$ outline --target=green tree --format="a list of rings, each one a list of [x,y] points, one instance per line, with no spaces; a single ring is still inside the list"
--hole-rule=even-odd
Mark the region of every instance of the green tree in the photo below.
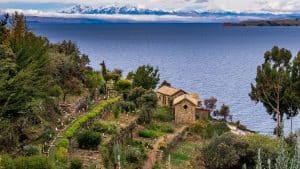
[[[138,99],[139,104],[141,108],[144,117],[144,121],[147,123],[150,123],[151,121],[151,115],[157,106],[157,96],[152,90],[148,91]]]
[[[220,109],[219,114],[219,115],[223,116],[225,122],[226,120],[227,122],[227,117],[228,117],[230,113],[230,109],[228,105],[223,104]]]
[[[171,85],[168,81],[164,80],[160,85],[159,88],[163,86],[167,86],[171,87]]]
[[[8,46],[0,46],[0,58],[1,70],[0,75],[0,114],[7,117],[20,116],[33,111],[33,107],[37,107],[41,102],[47,98],[47,89],[51,80],[50,76],[48,75],[47,66],[49,62],[49,58],[47,52],[48,41],[44,38],[36,36],[27,29],[24,16],[17,13],[12,16],[12,22],[8,39]]]
[[[159,70],[150,65],[145,65],[138,67],[138,69],[134,72],[133,79],[133,86],[138,87],[143,87],[143,88],[148,90],[149,89],[155,89],[160,79],[159,76]]]
[[[294,98],[291,95],[292,88],[291,77],[291,68],[290,61],[292,57],[291,52],[283,48],[279,48],[275,46],[271,51],[267,51],[264,56],[265,60],[263,64],[257,68],[257,74],[255,80],[256,84],[251,84],[251,89],[250,97],[253,101],[260,102],[263,104],[269,114],[272,115],[274,120],[277,121],[277,126],[275,130],[276,135],[281,136],[283,116],[285,113],[288,114],[290,109],[295,106],[289,104],[294,102],[289,99]]]

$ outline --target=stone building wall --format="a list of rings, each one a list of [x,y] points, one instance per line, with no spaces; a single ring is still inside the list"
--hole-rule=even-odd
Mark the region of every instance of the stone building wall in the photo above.
[[[183,100],[174,106],[175,114],[175,123],[180,124],[190,124],[194,122],[195,120],[196,109],[196,105],[192,104],[191,102],[187,100]]]

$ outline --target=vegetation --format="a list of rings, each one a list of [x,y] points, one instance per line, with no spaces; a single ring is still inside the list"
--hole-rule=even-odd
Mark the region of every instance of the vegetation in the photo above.
[[[199,134],[202,138],[207,139],[209,139],[213,137],[214,136],[219,136],[225,133],[230,131],[230,130],[226,124],[225,122],[211,121],[199,120],[195,122],[190,129],[190,131],[195,132],[193,133]]]
[[[164,122],[171,122],[173,119],[173,115],[170,109],[171,108],[165,107],[157,107],[153,113],[152,116],[153,119],[158,120]]]
[[[252,90],[250,94],[249,94],[252,100],[263,103],[264,106],[269,114],[272,115],[274,120],[277,121],[277,126],[274,133],[278,136],[282,136],[282,127],[283,117],[285,113],[288,117],[292,117],[298,114],[299,106],[300,106],[299,102],[299,94],[297,97],[297,84],[299,84],[299,69],[297,59],[298,61],[300,56],[295,58],[294,62],[291,62],[292,55],[290,51],[283,48],[279,48],[275,46],[271,51],[267,51],[264,56],[265,60],[263,64],[257,68],[257,75],[255,80],[256,84],[252,84]]]
[[[83,167],[82,161],[79,159],[72,159],[70,163],[70,165],[69,169],[82,169]]]
[[[142,87],[147,90],[151,89],[155,89],[160,79],[159,76],[158,69],[153,67],[149,65],[142,65],[144,66],[140,66],[136,71],[131,73],[132,75],[133,86],[138,87]]]
[[[100,144],[101,140],[101,136],[100,133],[88,130],[84,130],[86,131],[83,131],[77,134],[77,140],[79,147],[79,148],[88,149],[93,149],[98,148],[96,147]]]

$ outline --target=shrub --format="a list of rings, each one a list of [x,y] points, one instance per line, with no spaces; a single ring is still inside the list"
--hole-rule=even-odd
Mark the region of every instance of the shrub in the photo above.
[[[230,133],[227,133],[220,136],[214,138],[207,144],[201,149],[201,153],[202,157],[204,160],[207,167],[207,168],[214,169],[229,169],[242,168],[242,166],[245,162],[244,160],[247,154],[247,149],[249,145],[242,140],[242,139],[237,136]]]
[[[163,122],[169,122],[173,120],[173,115],[169,108],[165,107],[158,107],[154,112],[152,116],[153,116],[153,118]]]
[[[85,130],[87,131],[80,132],[77,136],[77,141],[79,145],[80,148],[86,149],[90,149],[95,148],[100,144],[101,140],[101,135],[98,133],[93,131]]]
[[[82,169],[83,168],[83,164],[81,160],[79,159],[72,159],[70,163],[70,165],[69,169]]]
[[[247,167],[251,167],[255,166],[255,164],[257,157],[257,153],[260,148],[261,150],[261,151],[260,155],[263,162],[263,166],[267,166],[267,160],[270,159],[272,163],[273,162],[275,161],[277,156],[278,156],[278,150],[280,142],[278,140],[270,138],[270,137],[257,134],[253,134],[243,137],[244,142],[245,142],[249,145],[248,150],[248,155],[247,159],[248,159],[247,163]]]
[[[222,135],[222,134],[230,131],[230,129],[229,128],[225,122],[210,121],[198,120],[200,121],[196,121],[190,129],[190,131],[194,132],[194,133],[198,134],[203,138],[207,139],[211,138],[216,135],[218,136]]]
[[[111,123],[102,121],[103,122],[97,122],[93,124],[92,129],[93,131],[98,132],[106,133],[111,134],[115,134],[117,131],[117,125],[115,123]]]
[[[27,145],[23,147],[23,153],[26,157],[27,156],[39,155],[41,151],[39,147],[32,145]]]
[[[142,130],[138,132],[138,134],[140,137],[149,138],[156,138],[164,134],[158,131],[154,130],[144,129],[146,130]]]
[[[136,163],[140,161],[142,156],[142,154],[137,147],[128,147],[126,153],[126,161],[130,163]]]
[[[20,157],[16,159],[15,158],[15,163],[16,169],[52,169],[54,168],[52,164],[48,158],[44,156],[31,156],[29,157]]]
[[[69,140],[65,138],[64,138],[60,140],[58,144],[59,147],[62,147],[67,149],[69,146]]]
[[[146,127],[149,128],[147,129],[154,130],[165,133],[173,133],[174,131],[173,126],[170,124],[166,124],[163,123],[159,124],[152,124]]]
[[[64,135],[64,137],[69,138],[71,138],[78,129],[85,123],[89,120],[94,118],[100,114],[104,108],[118,101],[121,98],[117,97],[108,100],[102,103],[93,109],[76,120],[66,131]]]
[[[58,147],[58,148],[55,153],[55,159],[59,161],[60,162],[66,162],[67,161],[67,157],[68,153],[67,149],[63,147]]]
[[[0,168],[3,169],[1,168],[6,169],[16,169],[14,162],[14,161],[11,157],[7,155],[2,155],[4,156],[0,156]]]

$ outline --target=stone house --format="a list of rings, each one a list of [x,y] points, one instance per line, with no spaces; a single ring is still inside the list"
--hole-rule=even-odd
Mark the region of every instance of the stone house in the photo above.
[[[172,107],[173,103],[172,105],[174,99],[184,94],[186,94],[186,92],[180,89],[178,89],[173,87],[165,86],[161,86],[156,92],[158,100],[158,105],[162,106],[171,107]]]
[[[189,94],[183,90],[174,88],[174,87],[163,86],[156,91],[158,98],[158,105],[170,107],[173,111],[175,123],[178,124],[189,124],[193,123],[196,119],[204,119],[208,118],[209,114],[209,111],[202,107],[202,104],[201,99],[197,93],[193,93]]]

